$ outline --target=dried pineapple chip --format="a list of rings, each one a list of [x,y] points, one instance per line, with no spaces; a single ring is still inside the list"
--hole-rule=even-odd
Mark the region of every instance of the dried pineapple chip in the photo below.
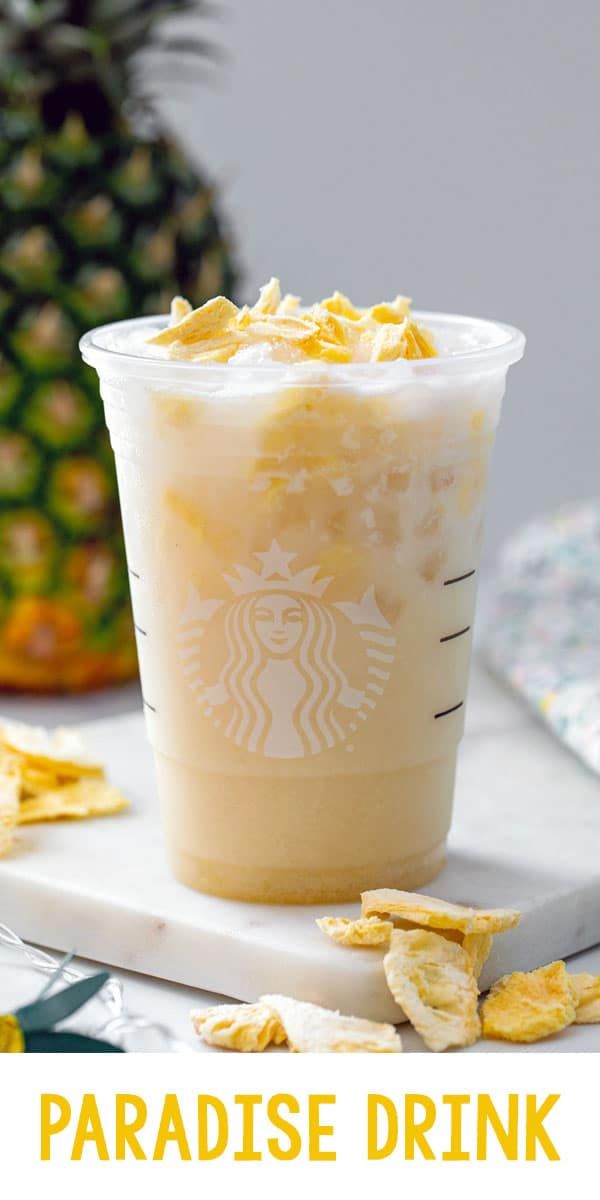
[[[281,301],[281,293],[279,280],[272,276],[268,283],[260,288],[259,298],[252,308],[251,313],[257,315],[274,314],[278,311]]]
[[[516,972],[502,977],[492,988],[482,1006],[481,1012],[484,1037],[524,1043],[534,1042],[559,1031],[574,1022],[576,1015],[574,991],[564,963],[557,961],[528,973]]]
[[[316,923],[323,932],[339,945],[368,947],[388,944],[394,927],[392,922],[383,920],[377,917],[360,918],[353,920],[346,918],[324,917],[316,920]]]
[[[12,807],[4,808],[1,793],[0,796],[0,858],[8,853],[12,846],[13,842],[13,833],[16,823],[16,812]]]
[[[490,952],[493,939],[492,934],[463,934],[459,929],[438,929],[434,931],[447,940],[452,941],[461,946],[470,959],[472,973],[477,981]],[[397,927],[404,929],[418,929],[424,927],[414,922],[407,922],[401,921]]]
[[[395,930],[391,938],[390,949],[384,959],[384,970],[391,993],[429,1049],[433,1051],[442,1051],[453,1046],[462,1047],[472,1045],[480,1035],[481,1029],[477,1008],[478,991],[470,959],[461,946],[430,930],[418,929],[409,931]]]
[[[292,315],[288,316],[275,315],[253,320],[249,327],[254,339],[260,340],[280,339],[293,342],[302,343],[308,341],[318,330],[316,323],[306,318]]]
[[[21,802],[16,819],[19,825],[65,819],[77,819],[115,814],[128,807],[129,802],[118,789],[101,779],[80,779]]]
[[[200,350],[194,348],[192,353],[188,353],[184,355],[175,354],[171,354],[172,357],[184,357],[196,363],[221,363],[228,362],[231,357],[236,353],[242,343],[238,340],[229,338],[217,345],[210,343],[207,348]]]
[[[431,334],[426,330],[413,323],[411,325],[411,332],[417,344],[420,354],[417,356],[424,358],[437,356],[437,352]]]
[[[496,933],[515,927],[519,923],[521,915],[516,909],[477,909],[452,903],[426,895],[391,889],[379,889],[362,893],[362,915],[392,916],[416,925],[440,930],[447,929],[459,930],[464,933]]]
[[[332,296],[328,297],[321,302],[321,307],[335,314],[354,320],[358,320],[360,316],[360,312],[344,294],[336,290]]]
[[[346,363],[351,361],[352,355],[350,348],[338,342],[330,341],[329,339],[321,338],[316,335],[306,341],[303,345],[303,350],[312,358],[330,362],[335,362]]]
[[[467,954],[471,962],[471,967],[476,980],[478,979],[482,969],[490,954],[493,938],[491,934],[483,933],[468,933],[464,935],[462,942],[462,948]]]
[[[18,775],[20,787],[20,800],[26,799],[64,784],[73,782],[75,778],[82,778],[78,771],[76,776],[69,774],[68,770],[64,773],[59,769],[54,769],[22,759],[18,763]]]
[[[75,776],[73,767],[69,765],[63,774],[60,764],[47,766],[0,749],[0,809],[11,809],[17,812],[20,802],[63,785],[74,782],[74,778],[81,778],[78,768]]]
[[[179,340],[184,344],[204,340],[217,334],[222,333],[229,323],[236,315],[238,310],[234,303],[222,296],[218,296],[206,302],[203,306],[190,312],[174,325],[170,325],[148,340],[149,345],[170,345]]]
[[[244,305],[239,309],[235,318],[234,329],[242,331],[248,328],[251,324],[253,317],[253,310],[248,305]]]
[[[320,338],[328,341],[345,345],[352,336],[356,336],[356,323],[335,313],[331,313],[321,305],[317,303],[310,311],[311,318],[317,323]]]
[[[300,305],[300,297],[290,293],[286,293],[281,300],[278,309],[278,315],[289,315],[296,312]]]
[[[269,1007],[276,1015],[283,1027],[290,1051],[299,1053],[320,1052],[356,1052],[399,1053],[402,1048],[401,1040],[394,1026],[345,1015],[310,1003],[298,1001],[281,995],[267,995],[260,998],[261,1002]]]
[[[171,300],[170,311],[170,324],[173,325],[178,323],[186,316],[192,312],[192,306],[186,299],[178,295]]]
[[[576,1009],[575,1024],[593,1024],[600,1023],[600,975],[593,975],[589,973],[582,973],[569,976],[573,990]]]
[[[377,361],[383,358],[394,359],[401,357],[411,360],[436,356],[437,352],[433,344],[425,334],[412,322],[407,319],[401,326],[387,325],[380,328],[372,355],[372,360]],[[397,341],[392,336],[392,330],[397,330]]]
[[[404,322],[400,324],[391,324],[381,325],[377,330],[373,339],[370,357],[372,362],[395,360],[402,356],[407,357],[406,351],[407,341],[408,323]]]
[[[7,817],[18,812],[22,789],[21,775],[18,764],[13,758],[3,754],[0,758],[0,813]]]
[[[283,342],[301,346],[303,356],[328,362],[373,361],[429,357],[437,353],[428,333],[418,328],[410,318],[410,300],[399,295],[390,303],[377,304],[370,309],[358,309],[339,292],[299,312],[300,298],[287,293],[282,299],[279,280],[273,277],[260,290],[259,298],[252,307],[245,305],[240,309],[223,296],[217,296],[193,311],[183,298],[176,296],[171,305],[171,324],[149,340],[149,345],[167,346],[171,357],[203,362],[226,362],[234,352],[231,339],[239,338],[234,347],[266,341],[276,345]]]
[[[378,323],[389,324],[401,324],[409,314],[411,301],[406,297],[398,295],[392,303],[380,303],[373,306],[367,310],[366,315]]]
[[[0,747],[28,761],[31,766],[45,767],[61,775],[76,777],[87,775],[98,776],[103,774],[102,765],[92,760],[86,750],[79,731],[75,729],[59,728],[52,733],[41,727],[35,727],[2,719],[0,723]]]
[[[285,1033],[276,1015],[266,1004],[260,1002],[253,1004],[221,1005],[201,1010],[192,1010],[191,1015],[192,1023],[197,1034],[209,1045],[241,1052],[262,1052],[270,1044],[281,1045],[285,1040]]]
[[[186,344],[175,342],[168,349],[169,356],[174,359],[196,362],[225,362],[245,344],[243,335],[232,329],[228,329],[225,333],[208,339]]]

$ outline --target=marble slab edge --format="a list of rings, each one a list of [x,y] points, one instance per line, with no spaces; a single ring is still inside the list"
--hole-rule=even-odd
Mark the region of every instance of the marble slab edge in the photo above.
[[[313,946],[295,947],[291,930],[287,942],[283,930],[270,946],[252,937],[251,933],[165,922],[159,915],[125,910],[95,896],[77,895],[77,915],[75,920],[66,890],[64,906],[57,905],[55,889],[37,880],[34,896],[23,879],[13,878],[3,902],[3,920],[17,928],[23,938],[64,951],[71,949],[116,968],[123,968],[250,1002],[262,993],[277,991],[374,1020],[398,1022],[405,1019],[386,987],[381,950],[347,949],[324,942],[316,962]],[[525,913],[520,927],[497,937],[480,982],[483,990],[507,971],[531,969],[550,960],[588,948],[598,940],[593,914],[600,909],[600,881],[581,892],[568,891]],[[119,924],[119,940],[114,937],[115,923]],[[309,909],[306,920],[315,919]],[[85,939],[77,938],[85,929]]]

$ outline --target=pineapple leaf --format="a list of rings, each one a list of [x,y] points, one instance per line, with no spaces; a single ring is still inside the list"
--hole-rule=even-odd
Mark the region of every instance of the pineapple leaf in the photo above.
[[[203,16],[205,7],[201,0],[149,0],[117,0],[96,0],[93,10],[94,22],[98,24],[108,24],[114,21],[119,22],[122,18],[145,13],[149,23],[155,23],[165,15],[171,13],[183,14],[187,12],[194,12]]]
[[[110,48],[106,38],[93,30],[65,23],[62,23],[54,26],[48,35],[47,45],[51,52],[59,56],[63,54],[71,56],[74,51],[88,52],[91,56],[106,57],[110,52]]]
[[[66,0],[37,0],[5,0],[6,10],[6,17],[14,23],[28,29],[34,30],[59,19],[65,14],[67,6]]]
[[[103,123],[90,109],[92,85],[102,93],[110,108],[104,127],[118,119],[124,105],[136,101],[137,72],[133,62],[141,53],[151,52],[154,65],[163,57],[171,67],[174,60],[192,56],[213,63],[219,59],[218,49],[211,39],[162,27],[164,19],[213,16],[213,8],[204,0],[1,0],[0,33],[0,85],[4,93],[2,100],[18,95],[29,100],[55,92],[65,95],[70,84],[87,85],[90,101],[83,112],[89,128],[97,132]],[[50,104],[61,119],[61,102],[58,98]],[[102,112],[106,106],[99,97],[96,107]]]
[[[46,44],[53,48],[63,46],[67,49],[92,48],[100,35],[91,29],[68,22],[55,22],[46,36]]]
[[[225,58],[222,49],[213,40],[194,37],[166,37],[158,32],[149,46],[162,52],[181,54],[195,53],[202,58],[216,60]]]

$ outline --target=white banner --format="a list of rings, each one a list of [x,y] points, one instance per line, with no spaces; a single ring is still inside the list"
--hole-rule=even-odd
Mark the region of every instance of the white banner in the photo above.
[[[4,1186],[12,1178],[30,1194],[94,1196],[106,1188],[116,1197],[172,1179],[180,1195],[195,1195],[203,1185],[219,1196],[230,1186],[261,1197],[301,1194],[314,1187],[316,1197],[335,1186],[348,1196],[363,1195],[368,1188],[395,1194],[401,1185],[417,1188],[419,1197],[439,1196],[440,1186],[460,1187],[461,1196],[484,1196],[499,1185],[523,1196],[518,1180],[542,1187],[545,1199],[556,1194],[582,1169],[596,1179],[600,1144],[597,1095],[600,1061],[595,1055],[556,1054],[452,1055],[243,1055],[226,1053],[200,1056],[152,1055],[111,1056],[3,1055],[0,1064],[0,1177]]]

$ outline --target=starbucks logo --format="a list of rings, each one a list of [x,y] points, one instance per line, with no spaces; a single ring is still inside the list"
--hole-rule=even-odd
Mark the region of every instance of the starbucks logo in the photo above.
[[[291,564],[298,558],[274,541],[269,549],[255,554],[261,569],[236,564],[234,573],[223,577],[231,593],[231,600],[205,598],[190,583],[185,608],[181,614],[177,634],[181,663],[188,685],[205,715],[238,747],[269,758],[295,759],[317,754],[344,742],[348,751],[353,750],[352,736],[376,707],[390,677],[396,641],[391,627],[380,609],[372,586],[357,600],[327,602],[326,593],[334,577],[318,579],[319,567],[311,566],[294,571]],[[214,663],[214,647],[218,646],[222,661],[217,677],[208,678],[208,662]],[[210,636],[211,656],[202,652]]]

